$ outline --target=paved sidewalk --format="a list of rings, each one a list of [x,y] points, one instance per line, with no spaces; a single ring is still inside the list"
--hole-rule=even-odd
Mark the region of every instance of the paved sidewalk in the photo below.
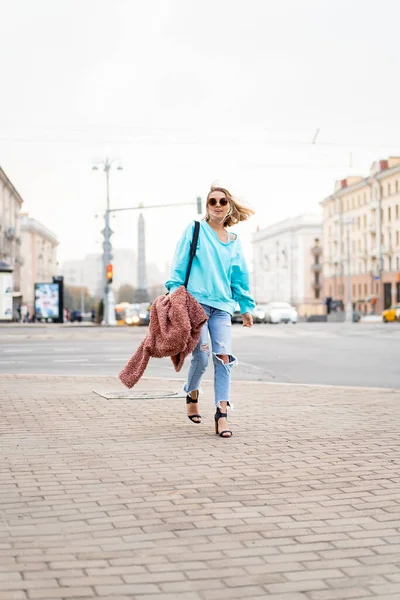
[[[124,389],[117,379],[0,375],[0,600],[23,599],[55,599],[220,600],[242,599],[265,600],[399,600],[400,592],[400,391],[372,389],[242,383],[235,383],[233,396],[236,406],[230,418],[235,437],[227,441],[213,435],[211,388],[206,383],[201,401],[202,425],[192,424],[185,416],[184,399],[105,399],[92,391]],[[142,380],[134,391],[176,390],[176,381]]]

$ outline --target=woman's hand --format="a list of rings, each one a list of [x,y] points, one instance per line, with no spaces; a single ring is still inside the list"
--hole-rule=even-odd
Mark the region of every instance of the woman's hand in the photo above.
[[[251,314],[249,313],[244,313],[243,315],[242,313],[243,327],[252,327],[253,325],[253,318]]]

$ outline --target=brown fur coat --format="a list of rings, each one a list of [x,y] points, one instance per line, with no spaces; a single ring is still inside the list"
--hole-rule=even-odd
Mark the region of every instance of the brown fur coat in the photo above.
[[[207,322],[207,317],[202,307],[187,291],[184,286],[180,286],[173,294],[157,297],[151,308],[149,332],[137,350],[120,373],[119,378],[126,387],[131,388],[136,384],[143,374],[151,357],[160,358],[170,356],[176,371],[180,371],[187,355],[193,351],[199,342],[201,328]]]

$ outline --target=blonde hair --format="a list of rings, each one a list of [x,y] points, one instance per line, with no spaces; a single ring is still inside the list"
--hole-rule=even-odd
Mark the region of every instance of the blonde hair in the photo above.
[[[207,205],[210,194],[216,191],[222,192],[229,201],[230,203],[230,212],[224,222],[224,226],[229,227],[233,226],[242,221],[244,221],[250,218],[250,216],[255,214],[255,212],[252,208],[243,205],[238,202],[227,189],[219,186],[212,185],[209,192],[207,196]],[[209,218],[208,212],[205,218],[207,222]]]

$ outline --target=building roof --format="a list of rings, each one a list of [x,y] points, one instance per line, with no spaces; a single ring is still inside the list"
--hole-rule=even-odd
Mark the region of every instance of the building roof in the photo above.
[[[36,233],[41,237],[45,239],[54,245],[58,245],[59,243],[56,235],[52,232],[40,222],[33,218],[28,216],[28,214],[20,214],[20,220],[21,232],[26,231]]]
[[[297,231],[307,229],[322,228],[322,214],[308,214],[304,213],[278,222],[259,230],[252,235],[252,243],[263,239],[273,237],[289,231]]]
[[[400,173],[400,157],[390,157],[387,159],[375,161],[371,166],[369,175],[365,177],[359,176],[348,176],[344,179],[336,181],[333,194],[331,194],[320,202],[320,205],[324,205],[335,197],[346,195],[354,192],[363,187],[370,184],[375,179],[383,179],[397,173]]]
[[[0,179],[5,185],[7,187],[10,189],[13,195],[21,205],[23,204],[23,200],[22,198],[16,189],[11,182],[2,168],[0,166]]]

